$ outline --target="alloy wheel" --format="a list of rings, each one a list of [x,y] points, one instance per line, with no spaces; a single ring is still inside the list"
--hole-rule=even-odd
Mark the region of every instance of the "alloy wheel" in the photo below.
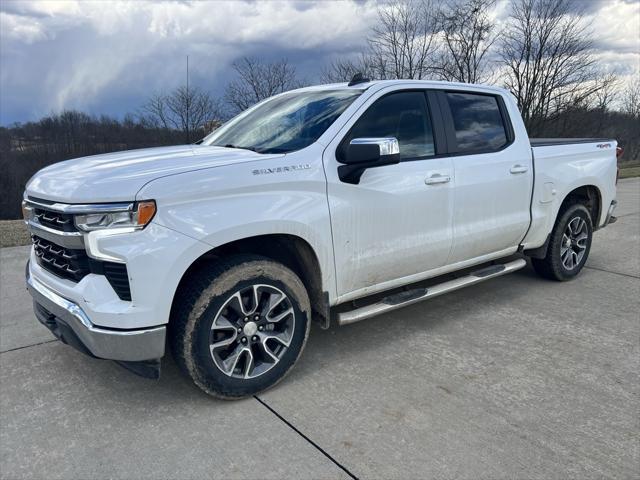
[[[291,301],[283,291],[271,285],[257,284],[241,289],[230,295],[218,312],[212,323],[209,340],[210,353],[217,367],[226,375],[234,378],[245,379],[255,378],[267,372],[276,366],[289,347],[293,336],[295,325],[295,312]]]
[[[582,260],[586,252],[589,235],[587,224],[583,218],[579,217],[573,217],[568,223],[562,238],[560,250],[560,254],[563,266],[568,270],[572,270],[578,266]]]

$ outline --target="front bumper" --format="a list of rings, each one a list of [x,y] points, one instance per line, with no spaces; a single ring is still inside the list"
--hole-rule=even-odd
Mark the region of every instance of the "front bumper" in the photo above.
[[[79,305],[61,296],[30,275],[27,265],[26,278],[27,288],[34,300],[34,307],[36,316],[41,323],[51,330],[56,337],[86,354],[99,358],[127,362],[138,362],[159,359],[164,355],[165,349],[166,326],[160,326],[136,330],[122,330],[101,328],[94,325]]]

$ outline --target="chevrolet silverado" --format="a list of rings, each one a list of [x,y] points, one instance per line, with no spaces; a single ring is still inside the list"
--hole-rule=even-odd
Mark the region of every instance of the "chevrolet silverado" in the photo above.
[[[301,356],[313,320],[325,329],[332,323],[344,325],[518,270],[529,261],[540,276],[562,282],[576,277],[587,261],[594,231],[615,221],[617,141],[610,139],[529,139],[514,98],[504,89],[488,86],[412,80],[377,81],[355,78],[351,83],[307,87],[274,96],[245,111],[196,144],[111,153],[61,162],[42,169],[27,183],[22,210],[34,242],[25,274],[37,318],[60,340],[93,357],[114,360],[140,375],[158,379],[166,345],[185,374],[205,392],[225,399],[256,394],[280,381]]]

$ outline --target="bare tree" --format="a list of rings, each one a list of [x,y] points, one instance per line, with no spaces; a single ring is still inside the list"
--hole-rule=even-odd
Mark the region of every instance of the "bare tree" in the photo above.
[[[285,59],[270,63],[251,57],[245,57],[232,64],[237,74],[237,78],[228,85],[225,94],[225,100],[235,112],[240,112],[260,101],[276,94],[301,86],[301,82],[297,79],[295,68]]]
[[[441,77],[446,80],[470,83],[479,83],[490,79],[487,72],[488,60],[488,52],[496,40],[495,25],[488,13],[495,4],[495,0],[465,0],[461,2],[451,0],[439,13],[439,25],[441,32],[442,45],[436,65],[436,69]]]
[[[372,34],[368,41],[370,53],[370,61],[378,79],[394,78],[399,79],[423,79],[430,70],[431,64],[430,60],[435,47],[435,35],[437,28],[437,14],[430,0],[394,0],[390,3],[381,5],[378,10],[378,24],[372,29]]]
[[[598,87],[588,103],[588,106],[603,113],[609,111],[612,105],[616,100],[619,94],[619,79],[617,75],[613,73],[600,75],[593,80],[593,84]]]
[[[640,118],[640,79],[636,77],[622,92],[621,109],[623,112],[635,118]]]
[[[48,165],[64,160],[77,157],[123,150],[175,144],[182,141],[182,132],[150,127],[140,124],[132,115],[127,115],[123,121],[103,115],[93,116],[83,112],[67,110],[57,113],[52,113],[39,120],[25,123],[16,123],[6,127],[0,127],[0,191],[0,219],[12,219],[21,217],[20,204],[26,183],[35,172]]]
[[[501,36],[500,57],[506,68],[506,85],[516,97],[525,123],[531,134],[536,134],[544,122],[573,105],[579,104],[604,87],[602,83],[593,81],[597,76],[596,61],[591,52],[590,26],[583,23],[578,4],[571,0],[514,0],[510,18]]]
[[[146,125],[172,130],[178,130],[184,133],[186,144],[208,133],[206,126],[221,119],[223,115],[222,108],[219,101],[215,100],[211,95],[195,87],[180,86],[169,94],[159,93],[154,94],[141,109],[141,117]]]

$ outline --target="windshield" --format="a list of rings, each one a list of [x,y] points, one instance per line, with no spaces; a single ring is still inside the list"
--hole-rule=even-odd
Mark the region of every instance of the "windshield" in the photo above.
[[[338,117],[362,92],[361,90],[348,90],[295,92],[288,93],[267,100],[246,113],[238,116],[204,139],[203,144],[208,145],[249,149],[261,153],[286,153],[304,148],[316,141]]]

